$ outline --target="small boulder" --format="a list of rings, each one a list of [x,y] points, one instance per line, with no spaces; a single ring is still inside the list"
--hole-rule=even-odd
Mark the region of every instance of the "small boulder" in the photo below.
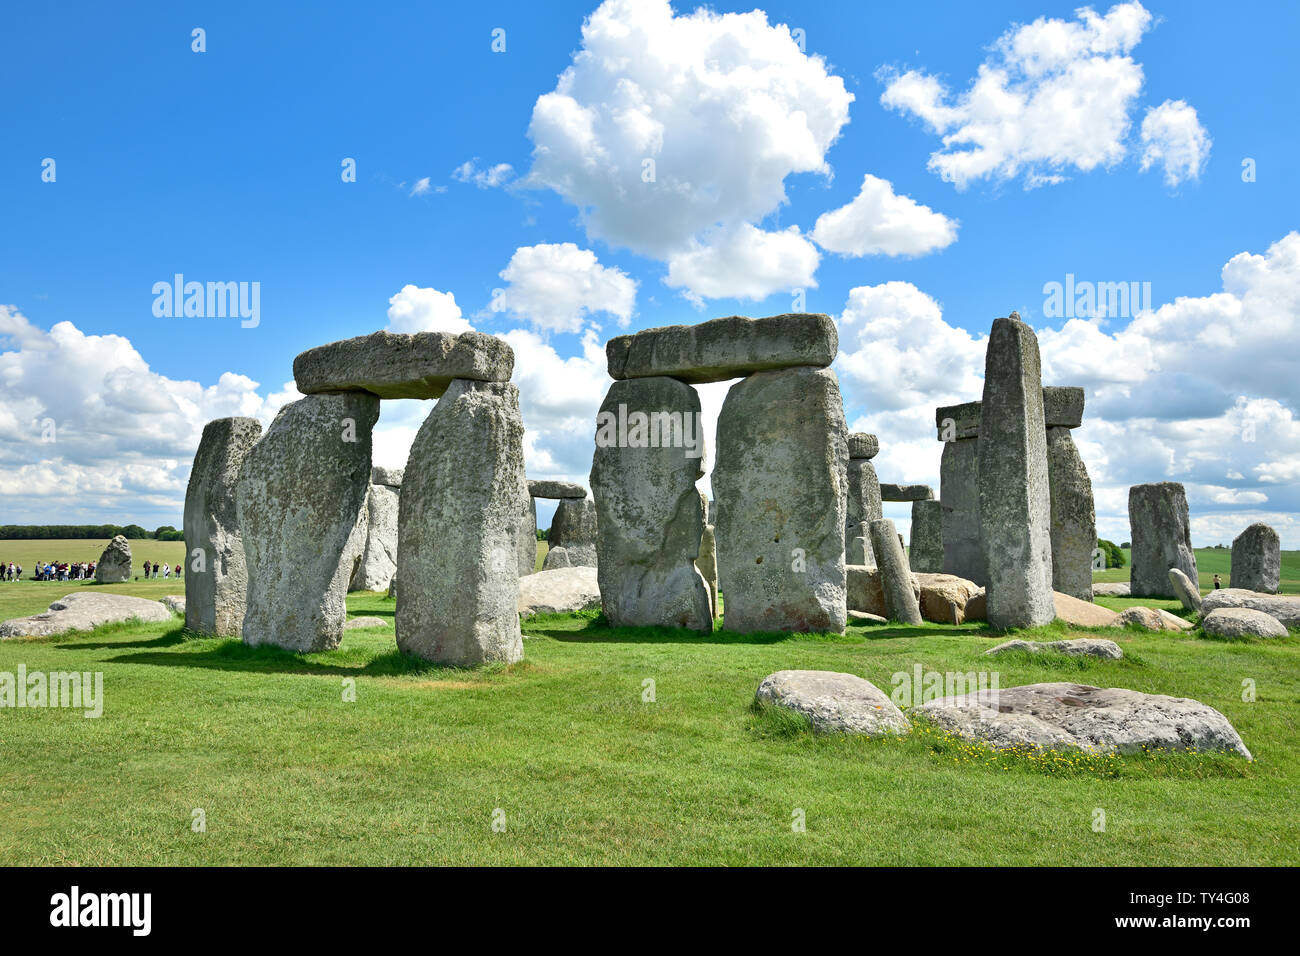
[[[1123,657],[1122,649],[1113,641],[1095,638],[1074,639],[1048,642],[1037,642],[1018,639],[1005,642],[986,651],[986,655],[998,655],[1002,653],[1016,651],[1026,651],[1032,653],[1057,652],[1070,656],[1091,656],[1104,659],[1118,660]]]
[[[380,627],[392,627],[390,620],[375,616],[359,616],[346,620],[344,626],[344,630],[350,630]]]
[[[1115,625],[1119,614],[1104,607],[1060,592],[1053,592],[1056,619],[1071,625],[1085,627],[1106,627]]]
[[[1092,588],[1094,597],[1098,596],[1121,597],[1126,597],[1130,596],[1131,588],[1130,582],[1103,582],[1099,583],[1094,583]]]
[[[1245,608],[1218,608],[1208,613],[1200,623],[1206,633],[1214,636],[1234,638],[1245,637],[1287,637],[1288,629],[1275,618],[1262,611]]]
[[[601,607],[597,568],[584,566],[554,568],[538,572],[519,579],[520,593],[518,607],[519,613],[524,616],[543,613],[564,613]]]
[[[911,727],[909,721],[885,693],[869,681],[851,674],[826,671],[804,670],[784,670],[768,675],[760,684],[756,693],[756,699],[804,714],[810,719],[815,732],[859,734],[871,736],[910,733]]]
[[[1137,606],[1128,608],[1118,614],[1113,623],[1117,627],[1126,627],[1131,624],[1137,625],[1147,630],[1160,631],[1166,629],[1165,622],[1157,611],[1145,607]]]
[[[1247,608],[1264,612],[1275,618],[1288,628],[1300,628],[1300,597],[1278,595],[1235,588],[1227,588],[1213,591],[1203,597],[1202,610],[1206,615],[1219,608],[1234,607]]]
[[[973,582],[955,575],[938,573],[914,573],[913,576],[919,586],[919,604],[923,619],[934,623],[961,624],[967,620],[967,607],[971,599],[978,594],[983,594],[983,589]]]
[[[174,613],[184,616],[186,612],[186,599],[184,595],[167,595],[160,600],[162,604]]]
[[[1180,568],[1170,568],[1168,574],[1170,583],[1175,595],[1186,609],[1201,612],[1202,600],[1199,589]]]
[[[100,592],[88,589],[72,593],[50,604],[48,611],[27,617],[11,619],[0,623],[0,639],[16,637],[47,637],[71,631],[88,631],[105,624],[122,622],[134,619],[150,623],[173,623],[173,612],[159,602],[125,595]]]

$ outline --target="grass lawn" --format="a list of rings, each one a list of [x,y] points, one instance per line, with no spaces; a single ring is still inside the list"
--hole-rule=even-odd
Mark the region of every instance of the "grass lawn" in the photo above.
[[[798,723],[750,706],[760,678],[781,668],[815,668],[860,673],[888,691],[897,672],[992,670],[981,651],[999,641],[980,626],[854,626],[841,635],[694,635],[655,629],[609,629],[592,612],[527,620],[526,660],[514,666],[454,671],[399,655],[390,627],[350,632],[335,652],[302,656],[187,634],[180,625],[119,625],[73,636],[0,642],[0,671],[103,671],[105,707],[99,720],[65,709],[0,709],[0,864],[668,864],[1292,864],[1300,854],[1300,741],[1294,730],[1300,694],[1300,638],[1233,643],[1168,633],[1118,632],[1124,661],[998,658],[1001,686],[1064,679],[1196,698],[1224,712],[1257,759],[1192,754],[1037,761],[985,753],[923,732],[888,741],[815,737]],[[30,613],[75,585],[0,585],[0,614]],[[381,595],[355,594],[349,612],[392,618],[395,604]],[[154,597],[176,592],[175,582],[133,582],[106,589]],[[206,814],[206,833],[190,828],[196,808]],[[1096,808],[1106,811],[1106,832],[1092,830]],[[1257,685],[1257,701],[1243,702],[1242,683]],[[804,812],[807,832],[792,832],[795,811]],[[1056,639],[1072,632],[1055,624],[1042,632]],[[646,680],[654,681],[655,702],[642,701]],[[355,702],[343,700],[348,679],[355,679]]]
[[[1200,590],[1204,593],[1213,589],[1213,575],[1220,574],[1222,586],[1226,588],[1230,582],[1231,548],[1225,549],[1195,549]],[[1300,594],[1300,551],[1281,551],[1280,593]],[[1120,582],[1130,580],[1131,558],[1131,549],[1123,549],[1127,563],[1125,567],[1094,573],[1094,582]]]

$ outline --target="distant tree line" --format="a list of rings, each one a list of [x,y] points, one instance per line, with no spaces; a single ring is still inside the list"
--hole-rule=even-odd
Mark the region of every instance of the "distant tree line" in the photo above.
[[[1098,539],[1097,546],[1103,553],[1105,557],[1105,564],[1106,568],[1123,568],[1126,564],[1126,559],[1123,550],[1113,542],[1105,539]]]
[[[161,541],[183,541],[183,533],[172,526],[161,526],[152,532],[136,524],[123,526],[104,524],[100,525],[0,525],[0,540],[73,539],[110,539],[120,534],[129,539],[149,539]]]

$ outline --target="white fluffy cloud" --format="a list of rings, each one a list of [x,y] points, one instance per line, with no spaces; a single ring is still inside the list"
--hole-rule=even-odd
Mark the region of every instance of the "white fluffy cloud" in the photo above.
[[[1195,109],[1182,100],[1175,101],[1167,100],[1157,107],[1150,109],[1142,122],[1140,136],[1143,148],[1140,168],[1145,171],[1157,164],[1163,165],[1165,183],[1172,188],[1189,179],[1198,179],[1208,159],[1211,143],[1208,133],[1200,123]]]
[[[687,296],[698,303],[704,298],[734,297],[744,299],[761,300],[776,292],[816,287],[815,272],[820,260],[818,250],[793,225],[782,232],[765,232],[745,222],[736,227],[707,234],[703,242],[692,240],[687,249],[669,257],[669,273],[664,281],[671,287],[684,289]]]
[[[453,293],[407,284],[396,294],[389,299],[388,318],[388,331],[400,333],[411,333],[435,331],[457,333],[471,330],[472,326],[462,315]]]
[[[954,96],[936,76],[918,71],[881,71],[886,87],[880,102],[887,107],[916,116],[942,138],[943,147],[931,154],[928,167],[960,189],[981,178],[1008,179],[1023,176],[1027,187],[1061,182],[1071,170],[1085,172],[1119,163],[1127,154],[1132,111],[1143,86],[1143,69],[1129,54],[1153,24],[1152,16],[1139,2],[1125,2],[1100,15],[1087,6],[1077,10],[1074,22],[1042,17],[1029,24],[1013,26],[996,43],[967,90]],[[1151,141],[1143,136],[1144,149],[1159,151],[1151,160],[1171,164],[1186,179],[1190,148],[1208,152],[1209,140],[1201,129],[1199,139],[1189,134],[1188,119],[1199,129],[1194,112],[1179,101],[1153,110]]]
[[[890,182],[867,173],[857,197],[847,205],[819,216],[811,235],[818,245],[829,251],[858,257],[868,255],[915,256],[946,247],[956,239],[958,223],[907,197],[896,195]]]
[[[852,96],[820,58],[803,53],[785,25],[771,25],[762,11],[720,15],[703,8],[684,16],[675,16],[667,0],[607,0],[583,24],[582,44],[552,90],[537,99],[528,131],[535,150],[526,184],[552,189],[577,207],[589,236],[665,261],[678,256],[677,278],[683,282],[700,275],[690,264],[721,237],[733,237],[746,225],[753,229],[786,201],[785,177],[798,173],[829,173],[825,154],[847,121]],[[734,290],[717,279],[707,288],[683,286],[698,296],[750,295],[760,277],[736,274]],[[793,243],[786,233],[774,233],[764,244],[788,249]]]
[[[637,283],[620,269],[600,265],[595,254],[572,243],[542,244],[518,248],[500,275],[508,285],[493,297],[490,307],[493,312],[508,312],[543,331],[580,332],[586,315],[603,312],[613,315],[621,326],[627,326],[634,311]]]
[[[1300,340],[1300,233],[1289,233],[1261,254],[1240,253],[1222,268],[1224,291],[1209,296],[1179,298],[1110,333],[1098,323],[1072,319],[1059,328],[1038,328],[1044,383],[1083,386],[1088,394],[1085,422],[1074,434],[1093,479],[1101,534],[1115,540],[1128,540],[1127,491],[1131,484],[1164,480],[1184,482],[1191,504],[1194,539],[1198,544],[1226,543],[1252,520],[1266,520],[1282,534],[1285,547],[1300,547],[1300,422],[1291,352],[1277,343]],[[840,356],[837,362],[851,428],[879,433],[883,447],[876,464],[883,480],[937,484],[940,447],[935,434],[934,407],[981,397],[985,341],[946,323],[938,303],[907,282],[855,288],[840,318]]]

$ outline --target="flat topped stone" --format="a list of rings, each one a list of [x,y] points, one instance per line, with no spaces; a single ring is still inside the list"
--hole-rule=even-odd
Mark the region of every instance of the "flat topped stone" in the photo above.
[[[801,366],[828,367],[838,351],[838,335],[834,322],[825,314],[794,313],[755,319],[739,316],[714,319],[700,324],[662,327],[610,339],[606,347],[609,375],[617,380],[665,375],[692,384],[724,381],[762,371]]]
[[[558,480],[528,480],[528,487],[530,496],[535,498],[554,499],[584,499],[588,496],[586,488],[580,484]]]
[[[1145,749],[1227,751],[1252,759],[1241,738],[1223,714],[1199,701],[1116,688],[1107,689],[1065,682],[1036,684],[1004,689],[989,689],[928,702],[912,709],[911,714],[925,716],[941,728],[966,739],[982,741],[997,749],[1019,747],[1040,750],[1064,750],[1079,749],[1098,752],[1138,753]]]
[[[404,477],[404,467],[393,468],[376,465],[372,466],[370,483],[392,487],[400,487]]]
[[[868,433],[849,433],[848,438],[849,459],[860,460],[869,460],[875,457],[879,451],[879,441],[876,435]]]
[[[760,684],[756,693],[757,699],[804,714],[818,733],[844,733],[877,736],[885,734],[907,734],[911,729],[909,721],[883,691],[866,679],[847,673],[810,670],[784,670],[768,675]]]
[[[933,490],[930,486],[921,484],[907,485],[880,483],[880,497],[882,501],[901,502],[933,500],[934,496]]]
[[[1240,607],[1221,607],[1209,612],[1200,623],[1207,634],[1225,637],[1286,637],[1288,633],[1287,628],[1275,618],[1262,611]]]
[[[72,631],[89,631],[101,625],[135,619],[152,623],[173,622],[172,611],[160,602],[126,595],[83,590],[68,595],[52,603],[46,612],[0,622],[0,638],[50,636]]]
[[[1075,386],[1043,386],[1044,419],[1046,428],[1059,427],[1076,428],[1081,426],[1085,400],[1084,388]],[[936,407],[936,425],[938,441],[948,441],[975,438],[979,435],[981,412],[981,401],[973,401],[955,405]]]
[[[1034,654],[1048,652],[1057,652],[1069,656],[1090,656],[1105,659],[1119,660],[1123,657],[1122,649],[1112,640],[1093,638],[1081,638],[1048,642],[1040,642],[1017,639],[1010,640],[987,650],[984,654],[994,656],[1009,652],[1022,651]]]
[[[1237,588],[1222,588],[1210,592],[1202,598],[1202,613],[1206,616],[1218,608],[1246,608],[1264,612],[1290,628],[1300,628],[1300,596],[1292,595],[1278,595],[1253,591]]]
[[[292,363],[296,385],[303,394],[364,391],[385,399],[431,399],[441,397],[453,379],[495,382],[509,381],[513,368],[514,352],[503,339],[473,331],[461,333],[431,332],[403,334],[383,331],[322,345],[300,353]]]

